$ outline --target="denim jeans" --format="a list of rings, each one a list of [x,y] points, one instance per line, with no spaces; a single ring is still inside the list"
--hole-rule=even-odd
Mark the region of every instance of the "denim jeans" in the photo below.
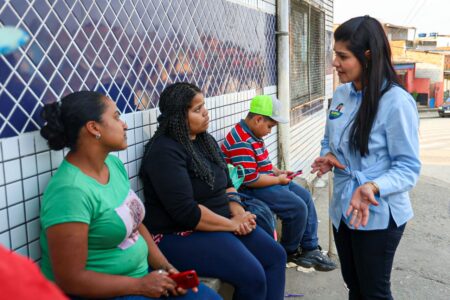
[[[223,298],[209,288],[204,285],[205,284],[200,284],[198,293],[194,293],[190,289],[186,295],[180,296],[175,297],[175,296],[155,298],[151,298],[142,296],[137,296],[131,295],[112,298],[111,300],[151,300],[156,299],[179,300],[220,300]]]
[[[197,294],[191,291],[193,290],[189,290],[188,293],[182,296],[176,296],[178,297],[173,296],[156,298],[142,296],[136,295],[129,295],[111,298],[107,300],[152,300],[156,299],[177,300],[223,300],[223,298],[214,291],[201,283],[198,287],[199,290]],[[85,298],[73,296],[70,297],[71,300],[85,300]]]
[[[260,188],[244,188],[241,192],[257,199],[264,201],[270,208],[282,221],[282,236],[280,242],[288,254],[295,252],[299,246],[306,250],[312,250],[318,247],[318,239],[317,235],[318,223],[316,211],[314,203],[310,194],[306,189],[291,181],[288,185],[276,185]]]
[[[276,241],[260,228],[258,227],[248,235],[238,236],[230,232],[202,232],[196,231],[186,237],[173,234],[166,234],[158,245],[160,249],[170,262],[179,270],[195,269],[199,275],[218,278],[232,285],[235,289],[233,297],[234,300],[284,300],[286,253]]]

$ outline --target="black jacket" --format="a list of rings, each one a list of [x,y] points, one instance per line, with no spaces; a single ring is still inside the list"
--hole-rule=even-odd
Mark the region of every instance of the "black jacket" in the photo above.
[[[199,222],[201,214],[198,204],[202,204],[219,215],[230,218],[229,204],[226,194],[226,188],[233,186],[227,169],[223,169],[216,164],[205,159],[209,164],[214,173],[215,181],[213,189],[206,183],[197,177],[189,169],[191,157],[180,143],[166,136],[160,136],[152,143],[150,151],[142,161],[143,178],[146,213],[144,223],[152,234],[163,233],[171,233],[189,230],[193,230]],[[217,146],[217,151],[221,150]]]

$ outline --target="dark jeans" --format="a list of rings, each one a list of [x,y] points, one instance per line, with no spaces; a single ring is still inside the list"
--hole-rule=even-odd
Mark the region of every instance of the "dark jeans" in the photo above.
[[[198,288],[199,289],[198,293],[191,292],[193,291],[188,289],[188,293],[182,296],[174,296],[155,298],[136,295],[130,295],[110,298],[107,300],[152,300],[156,299],[173,300],[222,300],[223,298],[214,291],[202,283],[201,283]],[[72,300],[88,300],[85,298],[73,296],[69,298]]]
[[[241,191],[243,193],[263,201],[267,204],[270,208],[282,221],[282,235],[280,243],[285,249],[288,254],[296,251],[299,246],[307,250],[312,250],[317,248],[318,244],[318,240],[317,233],[318,223],[315,205],[309,192],[306,189],[293,182],[286,185],[277,185],[261,188],[246,188]]]
[[[258,226],[251,234],[243,236],[237,236],[230,232],[195,232],[186,237],[172,234],[165,234],[158,246],[171,263],[179,270],[195,269],[200,276],[213,277],[218,278],[233,285],[235,289],[233,300],[284,300],[286,254],[281,246]]]
[[[176,300],[221,300],[222,297],[209,288],[204,285],[205,284],[200,284],[198,293],[194,293],[190,289],[187,294],[182,296],[173,296],[156,298],[152,298],[141,296],[133,296],[135,295],[117,297],[110,300],[151,300],[155,299]]]
[[[393,299],[390,288],[390,278],[395,252],[404,231],[406,224],[397,227],[391,216],[389,224],[387,229],[367,231],[355,230],[349,229],[342,220],[338,232],[333,226],[334,237],[341,265],[341,271],[345,282],[349,290],[349,300]]]

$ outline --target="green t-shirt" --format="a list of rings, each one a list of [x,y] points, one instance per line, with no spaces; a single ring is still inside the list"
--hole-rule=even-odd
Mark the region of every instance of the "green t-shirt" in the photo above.
[[[40,240],[42,251],[41,267],[43,272],[50,281],[54,279],[49,257],[46,230],[53,225],[70,222],[80,222],[89,224],[88,239],[88,255],[85,269],[103,273],[136,277],[142,277],[148,273],[148,248],[144,239],[137,230],[145,215],[145,210],[143,204],[130,187],[127,173],[121,161],[113,155],[109,155],[105,161],[110,173],[109,182],[104,185],[99,183],[94,179],[84,174],[79,168],[64,160],[46,188],[43,199],[40,218],[41,224],[41,236]]]

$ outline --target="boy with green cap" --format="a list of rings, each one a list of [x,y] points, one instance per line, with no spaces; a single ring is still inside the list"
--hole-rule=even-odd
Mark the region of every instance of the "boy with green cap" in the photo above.
[[[266,95],[258,95],[251,100],[249,113],[245,119],[240,121],[226,136],[221,148],[227,163],[243,166],[245,172],[244,182],[240,191],[247,195],[264,201],[282,221],[282,235],[280,243],[285,249],[288,256],[288,261],[304,267],[312,267],[320,271],[330,271],[336,268],[335,264],[325,255],[321,251],[318,241],[317,232],[318,225],[317,216],[313,200],[309,192],[294,182],[289,177],[293,172],[280,170],[273,166],[269,158],[269,154],[264,144],[263,137],[270,133],[272,128],[279,123],[289,122],[281,116],[281,102],[274,97]]]

